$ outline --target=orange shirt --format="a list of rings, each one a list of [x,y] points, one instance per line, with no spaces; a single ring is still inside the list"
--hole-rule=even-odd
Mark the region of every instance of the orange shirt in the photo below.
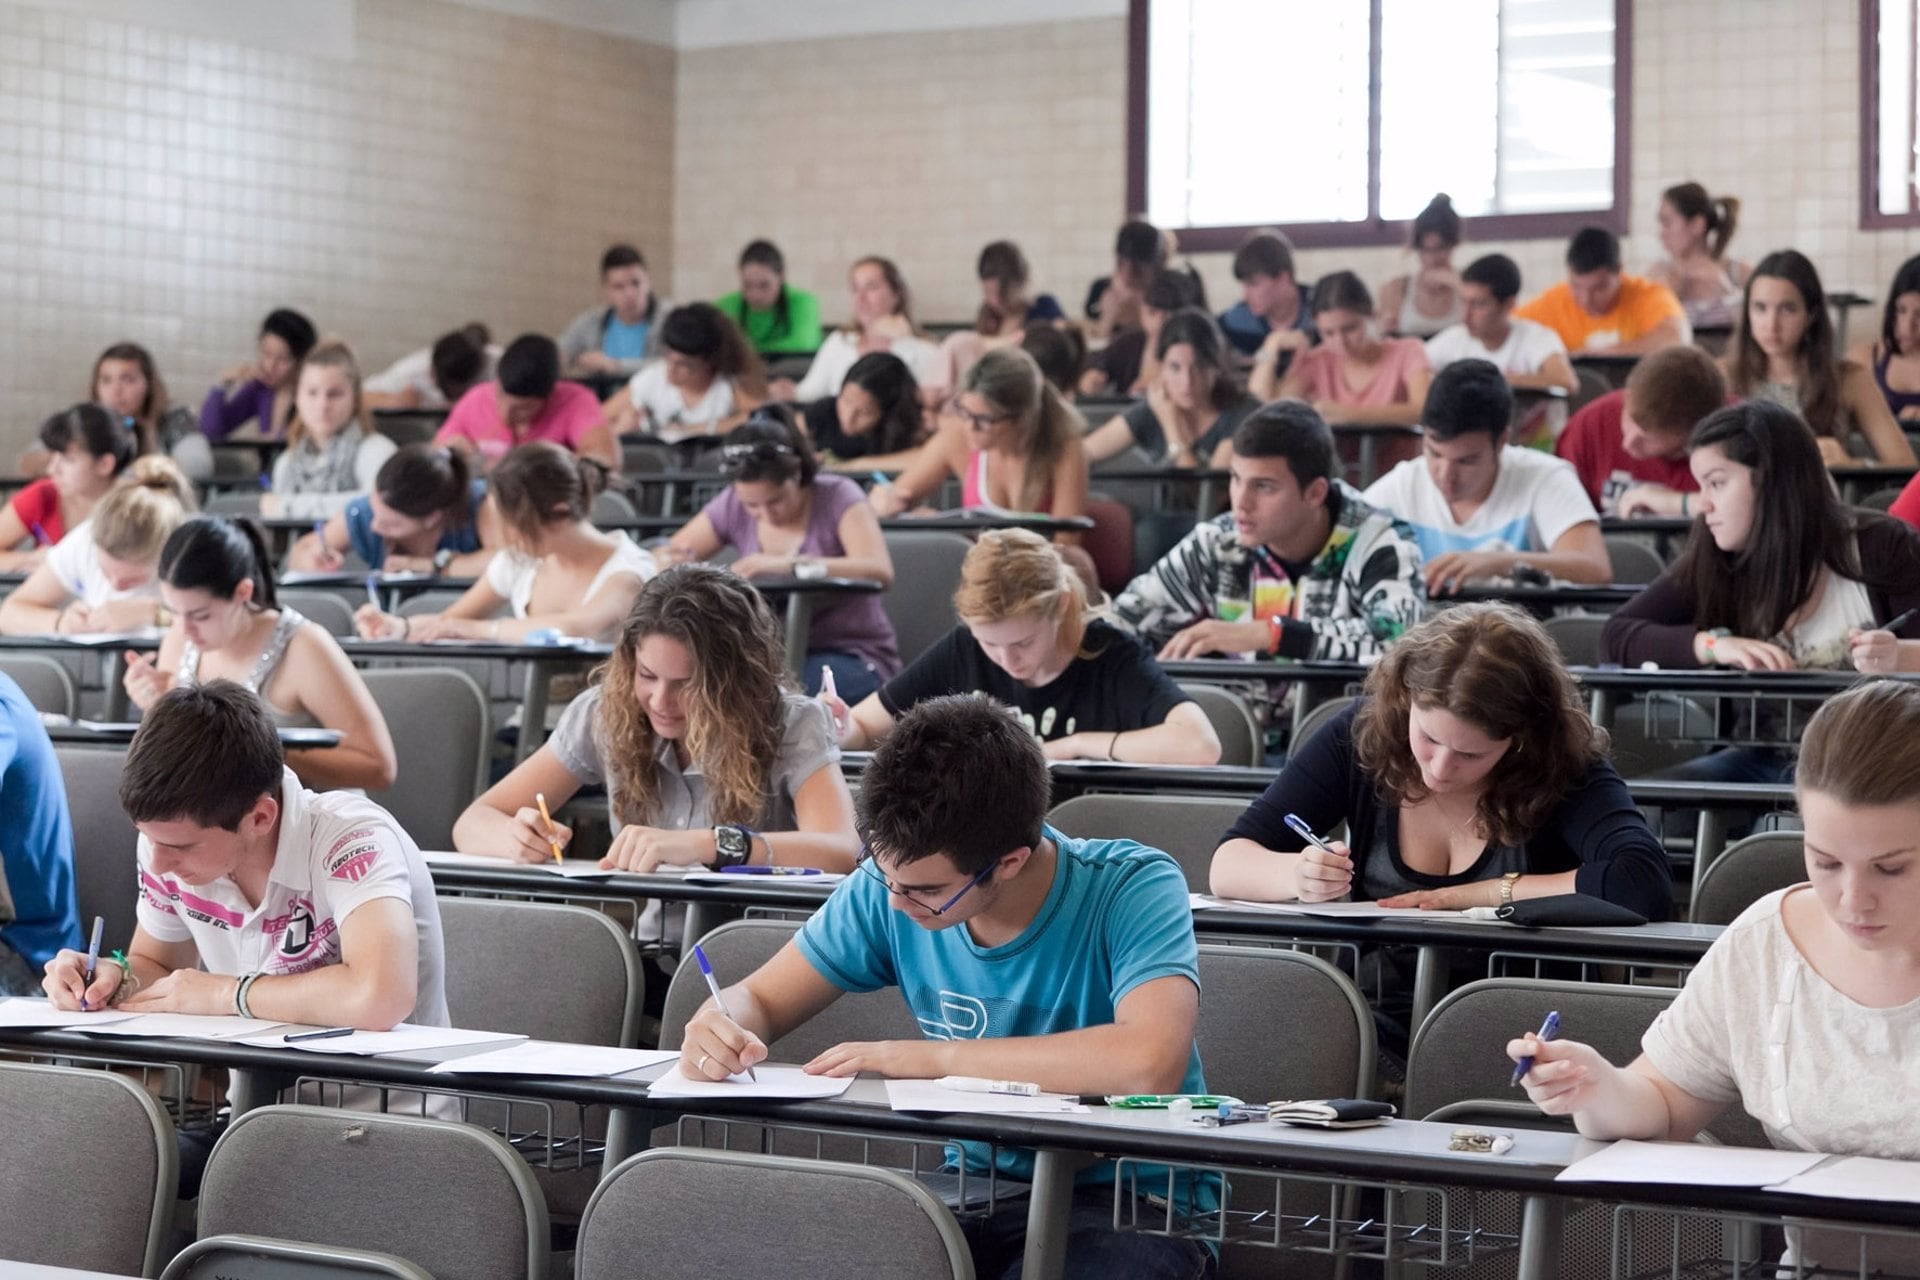
[[[1672,291],[1662,284],[1643,278],[1622,274],[1614,308],[1600,316],[1590,315],[1575,302],[1568,284],[1562,281],[1515,310],[1515,315],[1544,325],[1558,333],[1570,353],[1609,347],[1619,343],[1634,341],[1670,318],[1684,317],[1684,309]]]

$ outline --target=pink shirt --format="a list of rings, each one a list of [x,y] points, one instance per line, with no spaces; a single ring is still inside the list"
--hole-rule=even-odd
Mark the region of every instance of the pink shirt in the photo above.
[[[1404,403],[1410,400],[1409,380],[1414,374],[1427,372],[1431,367],[1423,344],[1418,338],[1387,338],[1382,340],[1382,354],[1371,381],[1358,392],[1347,383],[1341,368],[1341,358],[1331,346],[1322,345],[1296,353],[1289,375],[1304,378],[1302,397],[1311,403],[1328,402],[1345,406],[1370,407]]]
[[[456,438],[466,439],[476,448],[488,470],[515,446],[536,441],[551,441],[578,453],[580,439],[602,422],[602,408],[593,393],[578,383],[560,381],[525,431],[515,434],[505,422],[497,399],[498,382],[487,382],[472,387],[458,401],[435,436],[435,444],[445,444]]]

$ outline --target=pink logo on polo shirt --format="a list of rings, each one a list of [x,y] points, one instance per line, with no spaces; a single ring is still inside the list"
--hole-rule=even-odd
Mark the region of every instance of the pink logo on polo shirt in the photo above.
[[[194,920],[224,929],[240,929],[245,921],[241,914],[186,889],[170,878],[161,879],[142,867],[139,871],[141,892],[148,904],[161,911],[185,915]]]
[[[358,883],[369,874],[380,854],[380,846],[376,838],[376,827],[359,827],[339,838],[329,850],[324,859],[325,870],[330,879]]]
[[[337,931],[334,919],[317,919],[312,898],[299,896],[289,900],[285,913],[267,917],[262,923],[263,931],[271,943],[273,956],[269,969],[276,972],[298,973],[332,963],[334,948],[330,945]]]

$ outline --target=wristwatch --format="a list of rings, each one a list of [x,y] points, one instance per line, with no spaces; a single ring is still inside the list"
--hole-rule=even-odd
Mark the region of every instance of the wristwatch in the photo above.
[[[714,829],[716,847],[715,864],[716,869],[742,865],[748,861],[751,853],[753,832],[748,828],[738,825],[718,825]]]
[[[812,557],[798,557],[793,561],[792,572],[793,577],[799,580],[818,580],[827,577],[827,567],[823,559]]]
[[[1515,872],[1504,873],[1500,878],[1499,895],[1499,905],[1510,906],[1514,901],[1513,887],[1523,873]]]

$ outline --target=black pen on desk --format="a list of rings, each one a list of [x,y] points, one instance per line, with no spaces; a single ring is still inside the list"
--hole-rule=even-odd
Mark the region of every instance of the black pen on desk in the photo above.
[[[344,1037],[354,1034],[358,1028],[347,1026],[342,1026],[295,1033],[289,1033],[283,1036],[283,1043],[292,1043]]]

